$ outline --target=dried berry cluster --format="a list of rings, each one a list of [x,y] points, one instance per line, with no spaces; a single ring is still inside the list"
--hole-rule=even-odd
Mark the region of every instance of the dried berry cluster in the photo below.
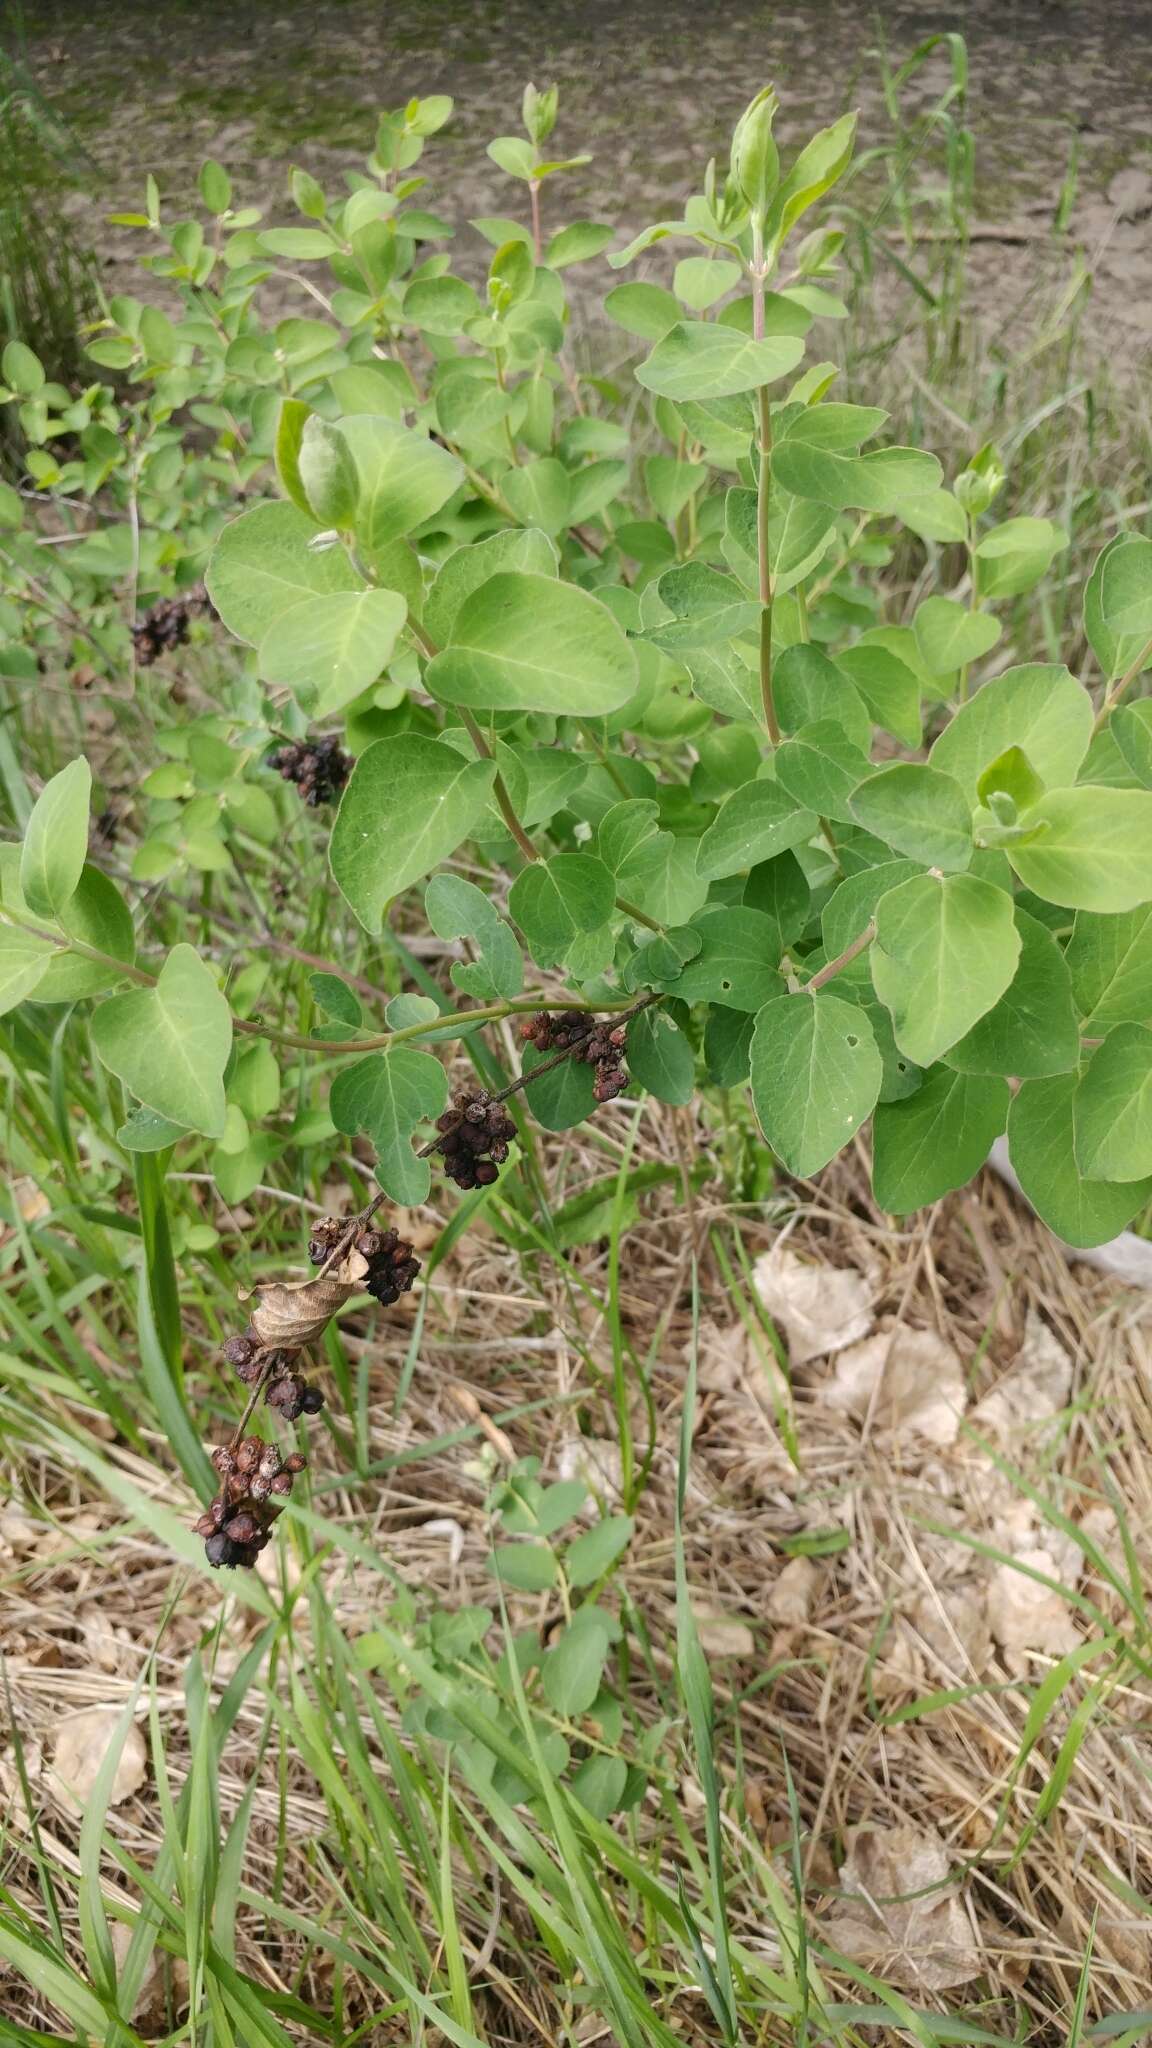
[[[486,1090],[457,1093],[452,1108],[438,1118],[436,1128],[442,1134],[439,1147],[446,1173],[461,1189],[468,1190],[494,1183],[497,1178],[499,1164],[507,1160],[509,1144],[516,1134],[516,1124],[499,1101],[494,1100]]]
[[[352,768],[352,758],[341,749],[337,735],[329,735],[312,742],[302,741],[287,743],[268,756],[268,766],[275,769],[285,780],[296,785],[303,801],[312,808],[335,801],[342,791]]]
[[[299,1352],[285,1348],[273,1349],[263,1347],[252,1329],[242,1336],[229,1339],[222,1348],[222,1355],[233,1367],[242,1382],[251,1385],[262,1379],[266,1381],[264,1395],[266,1405],[280,1413],[285,1421],[295,1421],[302,1414],[317,1414],[325,1404],[322,1390],[305,1381],[295,1368]]]
[[[163,654],[187,642],[190,622],[195,617],[207,615],[213,610],[203,585],[199,585],[178,596],[160,600],[132,625],[131,630],[137,664],[142,667],[150,667]]]
[[[573,1060],[594,1066],[596,1070],[593,1093],[597,1103],[607,1103],[622,1093],[627,1086],[628,1076],[624,1061],[627,1039],[626,1025],[613,1026],[582,1014],[554,1016],[547,1012],[538,1012],[521,1024],[521,1036],[542,1054],[568,1052]]]
[[[377,1230],[369,1224],[362,1227],[352,1241],[352,1247],[367,1261],[369,1270],[362,1285],[383,1306],[391,1306],[403,1293],[411,1290],[421,1266],[410,1243],[400,1238],[395,1229]],[[313,1228],[308,1245],[309,1258],[314,1265],[322,1265],[340,1240],[347,1226],[338,1219],[325,1217]]]
[[[221,1491],[196,1523],[196,1532],[206,1538],[205,1553],[208,1562],[215,1567],[253,1566],[268,1541],[282,1502],[291,1492],[295,1475],[306,1467],[306,1458],[295,1452],[282,1459],[279,1449],[255,1434],[244,1438],[236,1447],[220,1447],[212,1453],[212,1462],[222,1481]]]
[[[325,1401],[320,1388],[307,1382],[297,1368],[305,1345],[316,1337],[340,1306],[364,1287],[382,1304],[391,1304],[412,1287],[420,1268],[412,1246],[393,1229],[379,1230],[365,1222],[346,1244],[347,1223],[325,1216],[313,1227],[307,1247],[312,1264],[323,1267],[334,1252],[340,1251],[335,1273],[293,1288],[281,1285],[258,1291],[259,1299],[247,1332],[226,1340],[221,1354],[244,1384],[263,1392],[266,1405],[288,1423],[320,1411]],[[282,1459],[276,1447],[255,1435],[213,1452],[213,1462],[223,1482],[221,1492],[194,1526],[205,1539],[206,1560],[215,1567],[252,1566],[267,1542],[282,1500],[291,1491],[293,1475],[304,1468],[306,1459],[296,1452]],[[273,1329],[300,1334],[296,1345],[269,1343]]]

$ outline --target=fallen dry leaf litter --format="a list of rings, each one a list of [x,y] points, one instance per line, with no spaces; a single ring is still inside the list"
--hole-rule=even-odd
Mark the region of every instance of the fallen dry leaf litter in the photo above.
[[[789,1837],[781,1744],[796,1782],[811,1934],[931,2008],[980,2007],[981,2020],[1056,2042],[1095,1917],[1091,2014],[1140,2005],[1152,1967],[1148,1920],[1136,1904],[1152,1883],[1152,1743],[1145,1681],[1101,1652],[1055,1705],[1038,1745],[1017,1769],[1032,1687],[1093,1625],[1065,1597],[1075,1591],[1110,1625],[1126,1619],[1106,1570],[1127,1571],[1113,1503],[1121,1502],[1138,1559],[1149,1559],[1150,1306],[1067,1264],[1004,1187],[986,1179],[977,1233],[959,1200],[893,1230],[845,1161],[812,1189],[782,1190],[770,1209],[738,1212],[759,1301],[779,1337],[736,1301],[708,1251],[707,1235],[732,1220],[718,1185],[695,1192],[690,1210],[677,1183],[648,1193],[630,1237],[621,1304],[630,1344],[651,1366],[660,1434],[623,1577],[666,1673],[674,1650],[673,1504],[678,1430],[691,1334],[690,1255],[704,1248],[698,1406],[686,1511],[687,1569],[721,1714],[717,1756],[728,1795],[734,1935],[753,1952],[772,1954],[775,1935],[754,1870]],[[349,1354],[369,1360],[371,1457],[407,1456],[385,1482],[326,1493],[322,1508],[386,1556],[428,1603],[490,1602],[484,1496],[508,1455],[540,1455],[545,1476],[586,1480],[585,1520],[619,1503],[620,1453],[602,1380],[610,1365],[603,1242],[572,1251],[569,1269],[526,1268],[483,1223],[463,1237],[435,1276],[408,1398],[393,1412],[411,1336],[412,1298],[348,1328]],[[77,1873],[78,1807],[151,1646],[176,1573],[184,1583],[156,1658],[158,1696],[176,1789],[189,1765],[181,1673],[227,1602],[212,1684],[220,1691],[261,1624],[252,1606],[174,1563],[162,1538],[125,1520],[70,1461],[45,1448],[10,1460],[11,1504],[0,1519],[6,1665],[45,1848],[61,1876]],[[290,1756],[283,1794],[286,1899],[304,1915],[333,1909],[311,1851],[327,1815],[309,1774]],[[108,1825],[145,1865],[156,1856],[163,1825],[142,1743],[127,1744]],[[336,1620],[353,1639],[378,1621],[386,1583],[354,1558],[331,1555],[321,1570]],[[255,1889],[272,1878],[282,1811],[273,1753],[259,1767],[246,1876]],[[250,1694],[223,1757],[219,1799],[227,1823],[257,1765],[263,1702]],[[1057,1808],[1031,1834],[1065,1732],[1090,1683],[1099,1688],[1088,1730]],[[281,1983],[292,1945],[241,1913],[238,1952],[260,1982]],[[101,1450],[133,1485],[183,1514],[178,1484],[107,1434]],[[549,1141],[558,1201],[604,1170],[578,1137]],[[702,1830],[700,1788],[673,1735],[666,1755],[688,1823]],[[17,1845],[29,1828],[10,1738],[0,1764],[6,1813]],[[461,1872],[459,1912],[479,1948],[492,1906],[483,1884]],[[648,1112],[636,1157],[678,1162],[670,1120]],[[292,1549],[278,1543],[260,1559],[260,1577],[278,1592],[300,1574]],[[661,1717],[667,1700],[636,1670],[629,1700],[641,1723]],[[672,1857],[653,1794],[639,1813],[640,1841]],[[466,1442],[426,1458],[410,1455],[471,1417],[482,1424]],[[496,1983],[483,1990],[507,2039],[528,2038]],[[311,1957],[300,1990],[324,2002],[324,1963]],[[418,1245],[434,1237],[440,1217],[423,1211],[405,1224]],[[316,1475],[341,1469],[331,1440],[319,1441]],[[708,2040],[709,2022],[681,2009],[685,2038]],[[16,1853],[21,1894],[35,1911],[35,1875]],[[312,1624],[301,1606],[293,1627],[304,1659]],[[521,1618],[541,1619],[544,1601],[520,1599]]]

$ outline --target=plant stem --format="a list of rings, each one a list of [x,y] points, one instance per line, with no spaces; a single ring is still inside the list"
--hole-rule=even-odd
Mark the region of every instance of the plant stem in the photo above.
[[[765,726],[773,746],[779,746],[781,735],[774,704],[772,681],[772,592],[769,557],[769,530],[772,446],[770,404],[766,385],[757,390],[759,461],[757,508],[757,546],[758,592],[761,605],[760,656],[760,687]],[[753,244],[751,274],[753,297],[753,335],[756,340],[763,339],[766,268],[764,260],[762,225],[754,215],[752,226]]]
[[[503,1003],[467,1011],[442,1013],[439,1017],[373,1036],[333,1041],[282,1031],[277,1027],[233,1017],[233,1029],[242,1034],[262,1037],[294,1049],[330,1054],[359,1055],[380,1050],[459,1024],[461,1029],[519,1014],[528,1014],[545,1007],[575,1012],[614,1011],[628,1006],[603,1000],[593,1004],[581,999],[540,993],[529,999]],[[106,966],[146,988],[155,988],[158,976],[81,942],[54,934],[0,906],[0,918],[61,951],[72,952],[99,965]],[[639,919],[643,913],[631,911]]]
[[[823,967],[805,984],[802,992],[813,996],[839,974],[872,943],[876,936],[876,921],[871,919],[862,932],[838,956]]]
[[[1141,648],[1134,661],[1107,693],[1094,725],[1094,732],[1099,731],[1106,722],[1115,706],[1141,672],[1152,653],[1152,637]]]
[[[542,857],[520,822],[503,778],[498,769],[494,777],[493,792],[505,823],[518,848],[527,861],[533,862]],[[478,755],[483,759],[494,760],[492,751],[478,722],[466,707],[459,707],[461,718]]]
[[[536,265],[543,263],[543,250],[539,183],[534,175],[529,182],[534,254]]]
[[[488,1098],[491,1104],[503,1103],[536,1080],[569,1060],[579,1051],[582,1039],[528,1070],[524,1070],[511,1082]],[[353,1218],[319,1269],[316,1278],[320,1277],[342,1258],[356,1234],[389,1198],[382,1190],[366,1207]],[[665,998],[665,991],[651,991],[617,1016],[616,1027],[627,1024],[636,1016]],[[459,1119],[420,1149],[415,1156],[420,1159],[431,1157],[458,1126]],[[611,1009],[612,1005],[600,1004],[599,1009]],[[522,1009],[544,1006],[518,1005]]]

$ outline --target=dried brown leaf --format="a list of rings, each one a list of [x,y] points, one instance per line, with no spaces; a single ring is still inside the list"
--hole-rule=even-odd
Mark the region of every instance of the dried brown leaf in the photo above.
[[[752,1274],[758,1297],[771,1318],[781,1326],[787,1338],[792,1365],[798,1367],[812,1358],[839,1351],[862,1338],[871,1326],[873,1289],[857,1269],[809,1264],[785,1247],[777,1246],[757,1260]]]
[[[944,1990],[968,1982],[980,1974],[984,1966],[956,1886],[950,1879],[950,1858],[943,1840],[933,1831],[906,1824],[890,1830],[865,1823],[848,1831],[848,1854],[840,1873],[842,1892],[847,1895],[823,1924],[828,1944],[900,1988],[916,1992]]]

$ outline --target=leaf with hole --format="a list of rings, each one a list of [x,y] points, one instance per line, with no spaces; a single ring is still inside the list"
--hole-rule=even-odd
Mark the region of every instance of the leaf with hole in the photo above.
[[[751,1047],[750,1083],[753,1105],[766,1140],[790,1172],[805,1179],[823,1168],[843,1147],[874,1109],[882,1081],[882,1063],[866,1013],[857,1005],[820,990],[816,995],[786,995],[772,1000],[758,1012]]]

